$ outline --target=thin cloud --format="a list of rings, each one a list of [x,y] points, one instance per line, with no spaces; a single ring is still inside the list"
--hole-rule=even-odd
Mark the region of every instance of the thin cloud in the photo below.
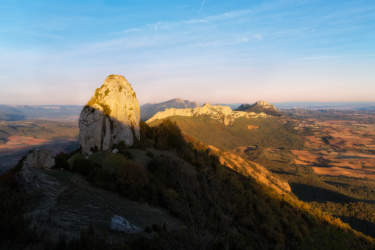
[[[122,31],[110,33],[108,34],[118,34],[123,33],[134,32],[141,31],[141,29],[136,28],[132,28],[130,29],[129,29]]]
[[[205,0],[203,0],[203,1],[197,15],[198,17],[200,13],[205,2]]]
[[[173,8],[173,10],[178,9],[180,9],[188,7],[188,5],[182,5],[184,6],[180,6]]]
[[[166,22],[162,22],[160,21],[154,24],[147,24],[148,27],[153,28],[156,30],[158,30],[154,27],[157,26],[160,28],[171,28],[182,25],[188,24],[203,23],[207,23],[213,21],[217,21],[222,19],[239,17],[242,16],[246,15],[251,12],[249,11],[251,10],[242,10],[238,11],[233,11],[222,14],[210,16],[204,19],[195,19],[185,20]]]

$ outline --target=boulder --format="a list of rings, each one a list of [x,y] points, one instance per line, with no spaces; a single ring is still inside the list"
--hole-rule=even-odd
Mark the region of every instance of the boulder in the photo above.
[[[54,166],[55,165],[55,161],[53,153],[53,151],[45,148],[41,148],[39,149],[35,149],[31,151],[27,154],[25,159],[23,162],[23,167],[29,167],[46,168],[50,168]]]
[[[29,152],[24,159],[22,165],[21,169],[18,173],[17,177],[18,181],[21,185],[25,185],[32,182],[36,179],[35,169],[46,168],[50,168],[54,166],[55,165],[55,161],[53,153],[53,151],[45,148],[41,148],[39,149],[35,149]]]
[[[90,150],[107,150],[111,149],[113,145],[124,141],[127,146],[133,145],[133,140],[134,136],[140,140],[139,128],[140,116],[140,111],[136,95],[128,81],[122,75],[109,75],[106,79],[101,87],[97,89],[86,106],[82,110],[79,120],[79,141],[82,148],[82,154],[87,155]]]
[[[128,222],[127,220],[120,216],[116,215],[114,215],[111,220],[111,223],[110,228],[113,230],[123,232],[127,234],[137,234],[141,232],[141,229],[138,227]]]

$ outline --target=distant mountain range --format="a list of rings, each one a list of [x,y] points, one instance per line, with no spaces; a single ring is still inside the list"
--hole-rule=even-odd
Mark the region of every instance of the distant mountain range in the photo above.
[[[82,109],[82,105],[0,105],[0,120],[7,121],[19,121],[29,119],[37,119],[41,118],[48,119],[66,119],[70,117],[79,116]]]
[[[285,102],[281,103],[273,103],[277,109],[303,108],[312,109],[343,109],[364,110],[374,110],[375,108],[375,102]]]
[[[150,103],[145,104],[140,107],[140,117],[141,121],[143,121],[147,120],[160,111],[163,111],[168,108],[174,108],[179,109],[192,108],[199,107],[199,104],[196,102],[191,102],[187,100],[183,100],[179,98],[177,98],[165,102],[159,103],[154,104]]]

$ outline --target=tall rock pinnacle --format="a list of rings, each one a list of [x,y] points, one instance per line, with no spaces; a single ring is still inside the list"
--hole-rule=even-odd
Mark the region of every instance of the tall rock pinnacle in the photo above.
[[[79,120],[79,142],[82,147],[82,153],[87,154],[91,149],[106,150],[111,149],[113,144],[117,144],[123,141],[129,146],[133,145],[133,133],[139,140],[140,136],[139,133],[140,111],[136,95],[128,81],[122,75],[110,75],[105,80],[103,85],[99,88],[96,91],[82,111]]]

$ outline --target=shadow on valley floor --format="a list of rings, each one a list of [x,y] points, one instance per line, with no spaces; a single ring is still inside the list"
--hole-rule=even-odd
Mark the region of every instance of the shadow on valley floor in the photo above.
[[[21,121],[26,120],[26,116],[25,115],[15,114],[8,114],[2,113],[4,114],[0,114],[0,120],[7,121]]]
[[[298,183],[290,183],[290,186],[293,193],[301,200],[307,202],[314,202],[312,201],[321,202],[325,202],[346,203],[362,201],[362,202],[366,202],[366,201],[353,198],[333,191],[326,189]]]
[[[369,221],[364,220],[352,217],[341,216],[339,217],[344,223],[348,223],[351,227],[352,228],[363,233],[372,237],[375,237],[375,223],[373,223]]]
[[[347,187],[351,186],[351,185],[344,183],[329,181],[323,181],[326,183],[330,185],[339,186],[343,187]]]
[[[69,153],[79,148],[79,144],[77,141],[59,140],[55,140],[53,141],[47,141],[40,144],[25,145],[21,147],[7,150],[8,149],[2,149],[0,152],[0,174],[3,173],[10,168],[15,167],[18,162],[24,156],[31,150],[35,148],[47,148],[53,151],[54,154],[57,154],[62,151]]]

